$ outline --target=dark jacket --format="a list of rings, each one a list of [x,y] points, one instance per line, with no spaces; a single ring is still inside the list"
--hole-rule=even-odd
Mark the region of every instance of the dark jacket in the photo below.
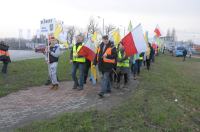
[[[186,56],[187,54],[187,50],[185,48],[183,51],[183,56]]]
[[[58,44],[57,43],[54,47],[50,47],[49,60],[50,65],[51,63],[58,62],[59,57],[60,53],[60,48]]]
[[[8,51],[9,47],[10,46],[4,45],[1,41],[0,46],[0,61],[3,61],[5,63],[11,62],[10,58]],[[3,54],[5,53],[1,54],[3,52],[4,52],[8,53],[8,54]]]
[[[109,44],[107,44],[103,52],[104,43],[101,43],[99,47],[100,49],[100,50],[99,54],[96,54],[96,56],[94,60],[94,65],[97,65],[98,64],[99,71],[104,72],[111,72],[112,70],[116,65],[116,62],[115,64],[111,63],[104,62],[103,60],[103,56],[105,52],[108,48],[112,48],[111,53],[111,55],[107,55],[107,57],[105,58],[111,59],[115,59],[116,61],[117,57],[117,51],[115,46],[114,48],[114,46],[110,41]],[[99,58],[98,60],[97,62],[97,58]]]
[[[10,63],[11,61],[10,56],[2,55],[0,55],[0,61],[7,63]]]
[[[152,59],[154,57],[155,53],[155,51],[151,45],[150,50],[150,59]]]

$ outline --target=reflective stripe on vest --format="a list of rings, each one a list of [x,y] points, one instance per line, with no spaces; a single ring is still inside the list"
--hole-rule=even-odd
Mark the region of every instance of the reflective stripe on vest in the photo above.
[[[76,49],[76,45],[74,45],[73,48],[73,62],[84,62],[87,60],[83,57],[78,57],[78,53],[79,51],[82,47],[82,45],[77,47],[79,48]]]
[[[127,59],[122,62],[117,62],[117,66],[120,67],[129,67],[129,58]],[[118,58],[121,59],[122,59],[122,56],[120,50],[118,53]]]
[[[143,57],[139,57],[139,60],[143,60]]]
[[[100,47],[98,47],[97,52],[97,61],[98,63],[99,59]]]
[[[113,63],[114,64],[115,63],[115,59],[109,59],[105,57],[103,57],[103,61],[107,63]],[[104,54],[105,56],[105,54],[110,55],[111,55],[112,51],[113,48],[107,48]]]
[[[6,51],[0,50],[0,56],[6,55],[4,56],[10,56],[8,52],[9,51]]]

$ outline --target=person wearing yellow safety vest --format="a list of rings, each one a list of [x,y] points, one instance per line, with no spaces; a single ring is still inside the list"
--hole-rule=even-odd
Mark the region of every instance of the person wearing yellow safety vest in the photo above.
[[[3,62],[2,73],[5,74],[7,73],[8,62],[9,64],[11,62],[9,52],[8,53],[9,46],[6,45],[4,41],[1,41],[0,44],[0,61],[2,61]]]
[[[83,90],[84,84],[84,71],[86,59],[85,57],[79,55],[78,53],[82,47],[83,46],[84,36],[83,34],[78,34],[80,35],[76,36],[76,43],[72,48],[70,56],[70,63],[73,63],[72,70],[72,76],[74,83],[73,89],[82,90]],[[76,75],[76,73],[79,68],[79,82],[78,79]]]
[[[132,66],[131,67],[132,73],[133,71],[134,80],[136,80],[136,73],[138,77],[140,74],[140,68],[142,65],[144,53],[139,53],[141,54],[138,53],[136,54],[135,55],[131,57]]]
[[[130,71],[130,67],[129,69],[130,65],[130,61],[129,60],[130,58],[126,56],[126,54],[124,50],[124,48],[122,44],[120,44],[118,50],[117,65],[117,88],[120,88],[121,75],[122,76],[123,74],[124,78],[124,83],[122,86],[121,84],[122,88],[127,88],[128,78],[129,73]]]
[[[103,41],[98,48],[96,56],[93,63],[95,65],[99,64],[98,65],[99,70],[102,74],[101,87],[101,92],[98,94],[100,98],[104,97],[104,94],[108,94],[111,93],[111,84],[110,75],[116,64],[117,54],[116,48],[109,40],[108,36],[106,35],[102,37],[102,41]]]
[[[143,52],[139,54],[139,58],[138,71],[138,77],[140,74],[140,69],[142,65],[144,57],[144,54],[146,53]]]

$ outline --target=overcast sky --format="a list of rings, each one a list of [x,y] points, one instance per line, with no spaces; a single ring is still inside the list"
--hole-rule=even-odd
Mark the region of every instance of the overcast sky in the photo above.
[[[66,25],[74,25],[78,27],[85,28],[87,25],[90,17],[93,16],[95,17],[100,16],[105,19],[105,24],[114,24],[115,26],[124,25],[127,29],[130,19],[135,27],[138,23],[142,23],[145,32],[147,29],[151,35],[157,23],[164,34],[168,28],[176,28],[179,39],[194,39],[200,41],[200,0],[0,0],[1,5],[0,10],[0,37],[18,37],[19,28],[23,30],[23,37],[27,37],[27,30],[30,29],[31,33],[35,33],[40,27],[40,20],[46,18],[55,18],[61,20],[63,20]],[[102,19],[97,19],[98,23],[102,25]]]

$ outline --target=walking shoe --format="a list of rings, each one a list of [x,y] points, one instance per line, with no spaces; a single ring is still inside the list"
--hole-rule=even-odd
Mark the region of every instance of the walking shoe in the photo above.
[[[59,89],[59,85],[57,84],[53,86],[55,87],[52,89],[57,90]]]
[[[74,84],[73,88],[71,89],[77,89],[78,87],[78,85]]]
[[[98,94],[100,98],[103,98],[104,97],[104,93],[101,92]]]
[[[55,85],[53,85],[49,88],[52,90],[54,89]]]
[[[83,87],[80,87],[76,90],[80,91],[83,90]]]
[[[46,80],[48,81],[44,84],[47,86],[51,84],[51,81],[50,80]]]
[[[107,93],[103,96],[108,97],[110,97],[111,94],[109,93]]]

